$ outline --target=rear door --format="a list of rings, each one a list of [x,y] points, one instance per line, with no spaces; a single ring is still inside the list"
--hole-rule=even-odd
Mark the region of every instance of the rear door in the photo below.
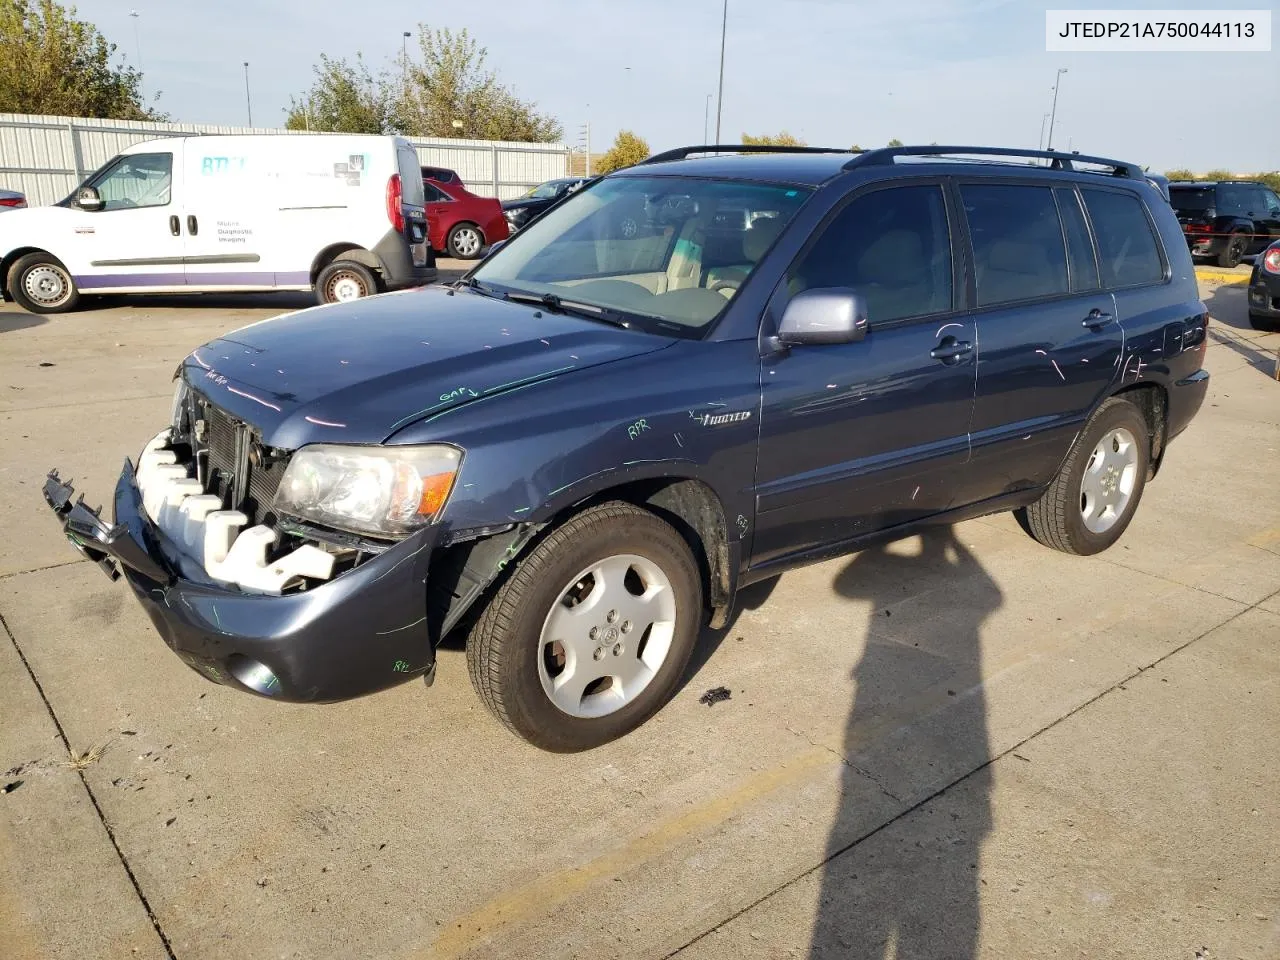
[[[852,287],[868,299],[869,333],[860,343],[796,347],[763,358],[760,450],[757,471],[757,518],[753,565],[824,547],[944,511],[955,504],[969,458],[969,422],[973,407],[976,339],[973,320],[960,312],[952,253],[955,213],[939,179],[890,184],[856,194],[820,231],[787,273],[787,294],[825,287]],[[771,309],[776,314],[784,295],[779,293]]]
[[[183,263],[183,238],[179,215],[183,140],[178,139],[161,149],[121,156],[85,183],[97,189],[104,205],[99,211],[87,211],[72,205],[71,234],[63,258],[81,290],[130,289],[149,290],[182,287],[185,283]]]
[[[412,262],[416,268],[428,265],[430,258],[428,249],[425,187],[416,153],[408,143],[396,141],[397,165],[401,183],[401,210],[405,223],[405,240],[409,244]]]
[[[1088,228],[1075,188],[1040,182],[976,180],[956,184],[971,250],[978,340],[977,391],[972,428],[973,460],[966,500],[977,501],[1043,484],[1053,475],[1077,431],[1115,379],[1125,340],[1112,296],[1102,288]]]

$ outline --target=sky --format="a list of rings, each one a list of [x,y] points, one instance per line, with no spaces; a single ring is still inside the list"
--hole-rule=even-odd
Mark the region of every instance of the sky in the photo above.
[[[1133,161],[1155,170],[1223,168],[1245,173],[1280,169],[1280,6],[1260,0],[1237,0],[1217,6],[1271,10],[1276,42],[1268,53],[1047,53],[1045,49],[1045,8],[1205,9],[1215,4],[1129,1],[1119,4],[1001,0],[728,0],[721,141],[737,142],[741,134],[788,130],[815,145],[869,147],[889,141],[1036,147],[1051,106],[1056,71],[1062,67],[1053,146]],[[373,68],[394,66],[405,32],[428,26],[467,29],[489,53],[488,66],[521,97],[563,122],[566,143],[580,143],[582,126],[590,123],[592,151],[603,150],[620,128],[633,129],[655,150],[703,142],[705,122],[714,139],[723,0],[472,0],[466,3],[312,0],[135,0],[79,0],[79,15],[96,24],[129,62],[142,64],[146,93],[160,92],[158,106],[179,121],[244,125],[247,119],[243,62],[248,60],[253,116],[256,126],[281,126],[289,99],[308,88],[319,54],[350,58],[360,51]]]

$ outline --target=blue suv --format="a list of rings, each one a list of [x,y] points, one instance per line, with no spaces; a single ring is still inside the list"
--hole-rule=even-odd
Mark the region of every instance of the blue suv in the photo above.
[[[447,635],[465,635],[470,675],[483,702],[513,732],[550,751],[583,750],[628,732],[653,714],[678,687],[702,626],[724,627],[742,585],[934,525],[1010,510],[1041,543],[1077,555],[1097,554],[1120,538],[1173,438],[1186,428],[1205,398],[1206,315],[1177,216],[1136,165],[1098,157],[969,147],[904,147],[863,152],[701,146],[672,151],[595,181],[536,221],[451,287],[439,286],[296,312],[244,328],[194,350],[177,369],[171,420],[120,473],[110,524],[51,472],[44,491],[71,542],[114,577],[124,576],[171,650],[211,681],[280,700],[328,702],[434,676],[436,647]]]

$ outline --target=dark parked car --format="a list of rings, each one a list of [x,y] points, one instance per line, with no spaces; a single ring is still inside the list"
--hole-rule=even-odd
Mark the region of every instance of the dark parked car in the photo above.
[[[428,232],[432,249],[457,259],[470,260],[479,258],[486,246],[506,239],[510,232],[498,199],[478,196],[472,193],[458,180],[443,182],[424,178]]]
[[[1248,306],[1251,325],[1256,329],[1271,330],[1280,326],[1280,240],[1265,249],[1255,260],[1248,288]]]
[[[551,180],[539,185],[523,197],[502,202],[503,211],[513,233],[559,201],[580,188],[589,181],[584,177],[571,177]]]
[[[906,147],[858,153],[811,149],[700,157],[679,149],[601,179],[542,216],[456,284],[309,310],[254,324],[197,349],[178,366],[171,421],[121,470],[108,523],[51,472],[44,492],[71,541],[113,576],[122,574],[173,652],[216,683],[280,700],[333,702],[434,675],[437,644],[464,632],[471,678],[481,699],[508,728],[547,750],[582,750],[628,732],[656,712],[678,686],[702,625],[725,626],[740,588],[788,569],[975,516],[1017,510],[1032,537],[1067,554],[1097,554],[1121,537],[1170,446],[1203,404],[1207,318],[1177,218],[1136,165],[1087,157],[978,148]]]
[[[1247,181],[1194,182],[1176,181],[1169,184],[1170,200],[1194,258],[1214,259],[1219,266],[1230,268],[1239,264],[1242,258],[1259,252],[1280,237],[1280,196],[1263,184]]]

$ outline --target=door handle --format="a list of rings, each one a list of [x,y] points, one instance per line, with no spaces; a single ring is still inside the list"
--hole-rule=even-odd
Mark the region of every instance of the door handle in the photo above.
[[[930,353],[931,357],[944,363],[954,363],[964,356],[972,352],[972,343],[965,341],[959,341],[951,337],[945,337]]]
[[[179,218],[176,214],[169,217],[169,227],[172,236],[179,236],[181,231]]]
[[[1094,308],[1082,322],[1082,326],[1087,328],[1094,329],[1101,327],[1113,321],[1115,317],[1110,313]]]
[[[187,215],[187,229],[189,234],[193,236],[198,235],[198,222],[195,215]]]

